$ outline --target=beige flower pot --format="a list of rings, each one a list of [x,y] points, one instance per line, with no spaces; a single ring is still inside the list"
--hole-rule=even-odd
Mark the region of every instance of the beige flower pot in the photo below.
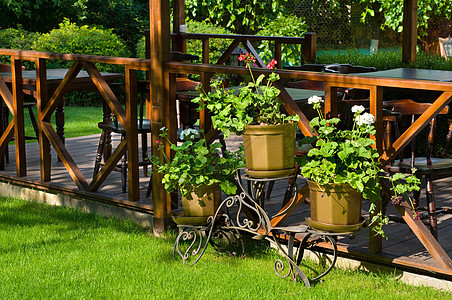
[[[311,220],[311,226],[323,230],[337,231],[341,228],[347,231],[356,225],[361,224],[361,211],[362,195],[354,189],[348,184],[331,184],[323,186],[320,186],[316,183],[308,180],[308,185],[310,192]]]
[[[188,199],[185,197],[181,197],[184,215],[186,217],[202,217],[213,216],[218,208],[221,201],[221,190],[218,184],[207,186],[203,186],[196,189],[196,191],[191,193],[192,199]]]
[[[290,124],[270,125],[251,125],[245,126],[243,136],[246,164],[246,173],[252,177],[261,178],[267,178],[287,176],[295,172],[294,162],[295,152],[295,136],[297,125],[296,123],[288,123]]]

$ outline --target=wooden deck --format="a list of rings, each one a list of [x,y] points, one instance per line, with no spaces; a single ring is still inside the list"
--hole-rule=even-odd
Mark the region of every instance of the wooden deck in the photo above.
[[[383,241],[383,253],[379,255],[369,255],[367,250],[368,234],[367,230],[357,234],[355,238],[343,237],[339,238],[339,249],[342,256],[393,266],[420,274],[429,274],[441,278],[452,281],[452,272],[440,268],[411,231],[407,225],[392,222],[384,228],[389,238]],[[40,182],[39,167],[39,155],[37,143],[28,143],[26,147],[27,151],[27,176],[19,179],[26,185],[30,185],[39,188],[43,187],[77,191],[78,190],[62,163],[58,161],[54,151],[52,151],[52,181],[45,184]],[[149,177],[144,177],[142,171],[140,178],[140,201],[136,203],[127,201],[127,193],[122,193],[120,176],[119,172],[112,172],[97,193],[80,192],[82,197],[94,199],[111,199],[110,204],[123,205],[142,212],[152,213],[152,199],[144,197],[149,181]],[[84,136],[65,140],[67,147],[88,182],[92,179],[93,168],[99,135]],[[439,239],[441,245],[450,257],[452,254],[452,215],[443,214],[438,217]],[[435,189],[438,207],[452,207],[452,180],[447,178],[435,181]],[[265,202],[265,209],[271,216],[279,210],[285,189],[285,182],[280,182],[275,185],[270,199]],[[0,181],[13,181],[16,176],[14,146],[9,145],[10,163],[6,166],[5,171],[0,171]],[[309,205],[303,204],[285,221],[284,225],[302,224],[309,215]],[[237,147],[240,138],[232,137],[227,140],[228,149],[233,150]],[[388,215],[398,215],[390,203],[388,210]],[[304,185],[304,179],[298,178],[298,186]],[[426,202],[421,198],[421,204]],[[366,208],[364,203],[363,214]]]

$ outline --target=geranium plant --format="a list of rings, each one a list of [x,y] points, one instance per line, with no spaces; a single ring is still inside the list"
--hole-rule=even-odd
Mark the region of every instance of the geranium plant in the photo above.
[[[223,88],[220,81],[213,81],[211,86],[214,90],[207,94],[202,91],[200,96],[191,101],[200,105],[200,109],[206,108],[211,112],[213,128],[222,131],[227,138],[231,132],[242,134],[246,125],[259,125],[263,124],[272,125],[281,124],[298,121],[298,115],[288,116],[281,112],[281,107],[282,103],[278,97],[280,90],[272,85],[276,81],[280,79],[278,74],[272,73],[266,78],[263,73],[255,79],[251,66],[255,63],[255,59],[251,54],[240,54],[239,60],[245,62],[251,76],[251,81],[245,86],[240,88],[238,93],[232,89]],[[273,60],[267,66],[268,69],[273,69],[277,61]],[[202,90],[202,86],[198,88]]]
[[[322,98],[313,95],[308,101],[318,113],[318,117],[313,118],[310,122],[310,126],[318,132],[317,136],[303,138],[299,144],[309,144],[313,146],[305,156],[297,159],[301,167],[301,174],[308,179],[317,183],[321,186],[334,183],[347,183],[362,194],[363,198],[370,201],[369,212],[374,216],[371,221],[374,225],[374,231],[384,236],[382,226],[388,222],[386,217],[380,212],[376,212],[377,205],[381,198],[381,189],[380,181],[385,175],[378,160],[379,154],[374,146],[375,142],[369,135],[376,132],[373,124],[375,120],[374,116],[364,111],[364,107],[356,105],[351,108],[354,122],[351,130],[338,130],[337,126],[340,121],[339,118],[324,119],[321,109]],[[393,184],[392,190],[396,192],[396,199],[400,194],[420,188],[416,177],[411,175],[404,181],[400,181],[404,177],[401,173],[389,178]]]
[[[158,156],[154,155],[152,159],[153,165],[153,171],[163,174],[162,182],[165,189],[169,192],[173,192],[179,189],[183,197],[191,199],[191,192],[196,192],[196,188],[215,184],[219,184],[220,188],[227,194],[234,194],[237,188],[231,181],[236,169],[244,166],[243,154],[241,149],[234,153],[227,151],[222,157],[220,154],[221,143],[217,142],[208,145],[203,135],[203,131],[199,131],[192,129],[187,129],[181,132],[179,137],[183,142],[179,145],[173,144],[168,138],[167,133],[167,129],[162,128],[160,136],[161,140],[156,141],[159,145],[159,149],[163,154],[164,161],[161,161]],[[175,152],[174,158],[171,160],[165,155],[163,139],[168,141],[172,150]]]

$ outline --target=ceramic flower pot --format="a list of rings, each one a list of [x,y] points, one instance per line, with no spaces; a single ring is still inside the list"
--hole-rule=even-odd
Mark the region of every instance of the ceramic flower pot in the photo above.
[[[185,197],[181,196],[184,215],[186,217],[202,217],[213,216],[218,208],[221,201],[221,190],[218,184],[207,186],[203,186],[199,187],[193,192],[191,194],[192,200]]]
[[[252,177],[261,178],[267,178],[287,176],[295,172],[294,162],[295,152],[295,136],[297,125],[296,123],[287,123],[289,124],[271,125],[251,125],[245,126],[243,137],[246,165],[246,173]]]
[[[308,185],[310,193],[311,218],[308,223],[313,227],[322,230],[338,232],[345,231],[343,232],[352,231],[359,228],[362,223],[361,214],[361,209],[362,195],[348,184],[330,184],[321,186],[314,182],[308,180]]]

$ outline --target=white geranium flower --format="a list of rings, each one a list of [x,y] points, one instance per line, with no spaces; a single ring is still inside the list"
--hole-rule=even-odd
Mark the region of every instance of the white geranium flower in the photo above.
[[[375,121],[375,119],[373,115],[369,113],[364,113],[363,115],[359,115],[357,118],[357,122],[358,126],[365,125],[372,125]]]
[[[365,109],[364,106],[360,105],[354,105],[351,109],[352,112],[355,113],[360,113],[364,112]]]
[[[166,130],[166,127],[164,126],[160,128],[160,131],[162,131]]]
[[[315,104],[323,102],[323,99],[321,97],[314,95],[315,96],[311,96],[308,100],[308,104]]]
[[[199,133],[197,130],[190,128],[183,130],[180,134],[180,136],[179,136],[181,140],[193,140],[197,138],[199,138]]]

